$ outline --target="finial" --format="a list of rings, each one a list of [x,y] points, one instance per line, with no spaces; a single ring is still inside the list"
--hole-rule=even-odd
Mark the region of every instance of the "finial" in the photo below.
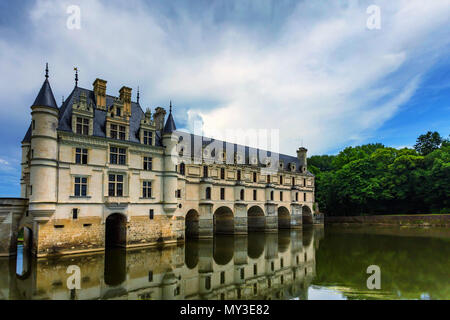
[[[138,85],[137,94],[137,102],[139,105],[140,94],[139,90],[139,86]]]
[[[47,80],[49,78],[49,74],[48,63],[46,63],[46,70],[45,68],[46,73],[45,76]]]
[[[172,111],[172,104],[170,99],[170,107],[169,108],[171,114]]]
[[[76,71],[75,76],[75,87],[79,86],[78,85],[78,68],[76,67],[74,67],[75,73]]]

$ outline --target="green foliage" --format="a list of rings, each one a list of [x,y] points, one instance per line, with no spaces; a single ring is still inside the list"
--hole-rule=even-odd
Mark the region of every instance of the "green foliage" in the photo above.
[[[433,132],[429,131],[425,134],[423,134],[418,137],[415,146],[416,151],[423,155],[426,155],[439,148],[443,141],[443,140],[439,133],[437,132]]]
[[[395,212],[410,213],[425,213],[446,211],[450,206],[450,144],[441,139],[440,146],[427,153],[422,147],[419,152],[414,149],[405,148],[401,149],[386,147],[381,144],[370,144],[354,147],[348,147],[335,156],[314,156],[308,159],[309,168],[316,176],[316,199],[322,211],[329,215],[348,215],[383,214]],[[434,139],[435,134],[421,136],[429,136]]]

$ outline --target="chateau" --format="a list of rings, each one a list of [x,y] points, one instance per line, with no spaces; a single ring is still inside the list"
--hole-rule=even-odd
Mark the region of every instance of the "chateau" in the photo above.
[[[117,96],[107,95],[107,80],[95,79],[92,89],[79,88],[77,76],[74,89],[61,106],[57,105],[50,86],[47,67],[45,80],[31,108],[31,124],[22,142],[22,154],[21,199],[2,199],[0,206],[0,255],[15,255],[17,232],[25,228],[25,243],[37,257],[58,254],[65,254],[103,250],[110,246],[135,247],[182,241],[187,237],[211,238],[214,233],[231,234],[245,234],[249,231],[276,232],[280,229],[299,228],[314,221],[314,176],[307,170],[306,149],[300,146],[295,157],[266,151],[177,131],[171,104],[167,118],[165,109],[157,106],[152,113],[148,108],[144,113],[139,102],[139,91],[134,103],[131,88],[123,86]]]

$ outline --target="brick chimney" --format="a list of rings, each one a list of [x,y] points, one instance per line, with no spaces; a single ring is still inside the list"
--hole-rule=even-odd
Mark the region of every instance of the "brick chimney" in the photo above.
[[[300,164],[300,171],[302,172],[306,172],[307,166],[307,149],[303,147],[300,147],[297,151],[297,156],[299,160]]]
[[[165,109],[161,108],[162,107],[157,107],[155,110],[153,118],[155,123],[156,129],[157,130],[162,131],[164,127],[164,121],[166,113]]]
[[[120,100],[123,102],[124,106],[124,113],[126,113],[131,116],[131,95],[132,89],[128,87],[124,86],[119,90],[120,96]]]
[[[107,81],[97,78],[93,83],[95,99],[96,101],[97,109],[106,111],[106,87]]]

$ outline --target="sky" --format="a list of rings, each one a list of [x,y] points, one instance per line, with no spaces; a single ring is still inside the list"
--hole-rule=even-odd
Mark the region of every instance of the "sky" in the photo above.
[[[394,147],[412,147],[419,135],[431,130],[447,137],[450,133],[450,0],[346,1],[240,0],[102,1],[101,0],[0,1],[0,132],[2,139],[0,154],[0,197],[20,196],[20,178],[21,142],[31,121],[30,108],[44,80],[45,63],[49,62],[51,86],[57,102],[68,96],[74,87],[74,67],[79,68],[79,87],[90,88],[97,77],[107,80],[107,93],[115,96],[123,85],[133,88],[133,100],[136,100],[136,88],[140,87],[140,103],[143,108],[167,107],[172,99],[177,128],[193,132],[201,123],[203,135],[223,138],[227,130],[266,130],[277,133],[279,144],[267,148],[293,156],[300,144],[308,148],[308,155],[337,153],[347,146],[378,142]],[[379,10],[379,16],[367,9],[374,4]],[[74,15],[73,6],[79,9],[79,16]]]

